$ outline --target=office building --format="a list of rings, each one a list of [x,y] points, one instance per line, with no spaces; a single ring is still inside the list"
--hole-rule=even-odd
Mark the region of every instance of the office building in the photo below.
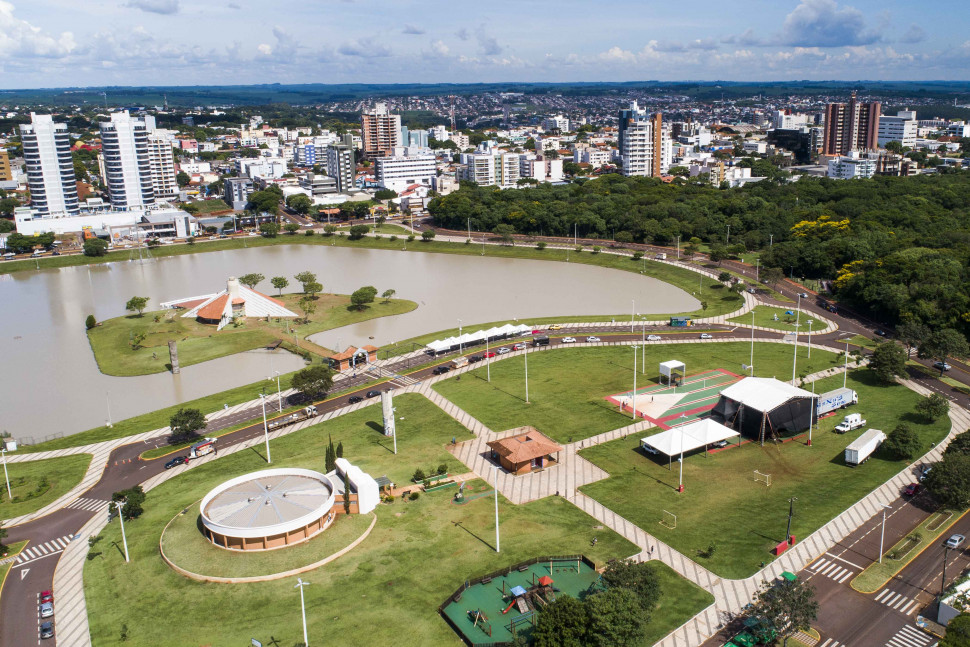
[[[947,135],[960,138],[970,137],[970,124],[968,124],[963,121],[954,121],[947,126],[946,131]]]
[[[362,113],[361,118],[362,146],[365,157],[374,158],[390,155],[395,147],[401,146],[401,115],[393,115],[388,112],[387,105],[382,102],[378,102],[372,111]]]
[[[835,179],[843,179],[870,178],[876,173],[878,162],[878,155],[852,151],[848,154],[838,157],[828,162],[828,177]]]
[[[422,153],[406,148],[395,149],[393,155],[375,160],[375,180],[382,188],[393,190],[399,193],[408,187],[416,184],[431,186],[431,178],[436,175],[436,157],[430,152]]]
[[[810,116],[805,114],[793,113],[789,110],[778,110],[773,112],[772,117],[772,125],[774,129],[793,130],[808,125],[813,121]]]
[[[881,115],[878,126],[878,147],[884,147],[891,141],[898,141],[902,146],[912,148],[915,144],[917,136],[918,124],[915,111],[898,111],[897,116]]]
[[[826,105],[822,154],[831,156],[844,155],[852,151],[864,151],[876,149],[878,145],[878,136],[881,104],[879,102],[861,103],[857,100],[856,93],[852,92],[849,104],[835,103]]]
[[[618,147],[622,174],[626,176],[658,176],[662,173],[663,139],[662,117],[659,112],[651,115],[639,108],[635,100],[630,108],[619,112]]]
[[[299,178],[298,182],[300,187],[308,192],[311,198],[315,198],[331,194],[337,193],[337,184],[335,179],[329,176],[320,174],[308,173]]]
[[[326,161],[327,175],[335,179],[338,193],[347,194],[355,188],[355,177],[356,167],[354,149],[344,144],[338,144],[327,148]]]
[[[809,164],[816,153],[818,148],[818,128],[803,127],[796,129],[775,129],[768,132],[765,140],[773,146],[791,151],[797,164]]]
[[[151,175],[151,163],[148,144],[148,131],[144,121],[132,118],[127,111],[112,113],[110,121],[100,123],[102,149],[99,161],[102,176],[108,191],[112,208],[118,210],[134,209],[155,204],[155,198]]]
[[[8,154],[6,150],[0,150],[0,181],[12,181],[13,179],[12,170]]]
[[[411,130],[406,126],[401,126],[401,146],[419,148],[428,148],[429,144],[429,138],[430,134],[428,130]]]
[[[247,177],[238,177],[234,178],[225,178],[223,186],[223,200],[235,210],[244,210],[254,189],[252,180]]]
[[[28,185],[31,195],[31,207],[40,216],[54,216],[77,215],[80,210],[70,142],[66,124],[55,124],[51,115],[38,115],[31,112],[31,124],[21,124],[20,129]]]

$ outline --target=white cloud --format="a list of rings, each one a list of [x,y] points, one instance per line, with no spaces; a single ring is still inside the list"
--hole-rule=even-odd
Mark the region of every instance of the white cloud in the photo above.
[[[490,56],[494,56],[500,54],[504,48],[500,45],[495,37],[488,36],[483,32],[481,30],[477,36],[480,51],[483,55]]]
[[[466,28],[460,28],[456,33],[456,35],[460,40],[465,41],[470,40],[471,36],[469,32]]]
[[[381,43],[377,42],[372,36],[367,38],[360,38],[355,41],[343,44],[336,50],[341,54],[348,56],[366,58],[376,58],[387,57],[391,55],[390,49]]]
[[[402,34],[413,35],[422,35],[426,33],[425,30],[417,26],[410,24],[406,24],[402,30]]]
[[[912,24],[901,38],[901,42],[910,44],[922,42],[927,39],[927,34],[923,28],[916,24]]]
[[[179,0],[129,0],[125,6],[132,8],[139,9],[146,12],[166,15],[177,14],[180,8]]]
[[[12,59],[19,57],[62,57],[76,49],[77,45],[71,32],[64,32],[58,36],[47,34],[40,29],[14,15],[15,7],[10,3],[0,0],[0,56]]]
[[[877,32],[866,27],[864,15],[858,9],[848,6],[841,7],[833,0],[801,0],[800,4],[787,16],[783,25],[779,44],[794,46],[803,46],[834,47],[868,45],[881,39]]]
[[[271,45],[263,43],[257,46],[257,50],[261,55],[265,56],[269,56],[273,54],[273,49]]]
[[[441,57],[447,57],[450,53],[450,49],[442,40],[436,40],[431,43],[431,53],[436,56]]]

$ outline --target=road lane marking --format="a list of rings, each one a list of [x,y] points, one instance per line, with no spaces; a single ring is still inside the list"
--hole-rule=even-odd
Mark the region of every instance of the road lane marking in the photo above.
[[[826,552],[825,555],[826,555],[832,558],[840,561],[859,570],[863,570],[863,567],[849,561],[839,556]]]

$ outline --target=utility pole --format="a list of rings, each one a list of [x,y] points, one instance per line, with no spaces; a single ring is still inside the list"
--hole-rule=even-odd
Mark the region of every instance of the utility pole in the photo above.
[[[278,393],[278,410],[281,414],[282,410],[282,401],[280,381],[280,371],[274,371],[277,379]]]
[[[880,540],[879,559],[879,563],[882,563],[884,548],[885,523],[886,521],[886,511],[890,506],[883,504],[882,517],[882,522]]]
[[[798,500],[796,496],[789,499],[790,507],[788,518],[788,524],[786,534],[786,541],[790,542],[791,534],[791,525],[793,514],[793,503]]]
[[[500,552],[499,516],[498,505],[498,471],[501,467],[498,465],[494,465],[493,467],[495,494],[495,518],[496,540],[496,545],[495,549],[496,553]]]
[[[6,450],[5,446],[0,449],[0,456],[2,456],[3,461],[3,465],[5,478],[8,495],[8,501],[12,501],[12,496],[7,469],[7,464],[5,458]]]
[[[265,404],[265,394],[259,394],[261,399],[263,419],[264,425],[264,435],[266,448],[267,458],[267,463],[271,463],[270,447],[269,443],[267,422]]]
[[[635,333],[634,327],[635,323],[635,300],[631,300],[631,334]]]
[[[795,385],[796,376],[797,354],[797,342],[800,312],[800,301],[801,297],[799,294],[798,299],[798,306],[796,316],[794,344],[793,359],[793,364],[792,385]]]

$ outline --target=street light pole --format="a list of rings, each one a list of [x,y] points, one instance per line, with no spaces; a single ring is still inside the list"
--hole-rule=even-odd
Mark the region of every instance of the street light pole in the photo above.
[[[795,334],[794,341],[793,362],[792,385],[795,385],[796,376],[797,354],[797,343],[800,312],[800,301],[801,297],[799,294],[797,303],[798,305],[796,313]]]
[[[755,331],[755,313],[753,308],[750,314],[752,314],[751,337],[751,343],[749,363],[749,369],[753,378],[753,359]]]
[[[849,352],[848,348],[849,344],[847,340],[846,342],[845,360],[844,367],[844,375],[843,388],[847,387],[846,386],[847,380],[847,367]]]
[[[496,545],[495,549],[496,553],[500,552],[499,516],[498,505],[498,471],[501,467],[498,465],[493,465],[494,482],[495,492],[495,518],[496,540]]]
[[[886,511],[890,506],[883,504],[882,517],[882,522],[880,540],[879,559],[879,563],[882,563],[884,547],[885,524],[886,520]]]
[[[812,383],[812,404],[810,414],[810,419],[809,436],[807,445],[810,446],[812,445],[812,432],[816,419],[815,413],[816,411],[815,388],[815,381],[813,378]]]
[[[525,390],[526,402],[528,405],[529,401],[528,375],[528,363],[527,359],[528,353],[528,346],[525,347],[524,354],[525,380]]]
[[[302,578],[298,578],[298,582],[294,588],[298,588],[300,590],[302,619],[303,623],[303,637],[304,635],[303,643],[304,647],[308,647],[307,626],[306,622],[305,605],[303,588],[309,585],[309,582],[304,582]]]
[[[0,456],[2,456],[3,461],[3,465],[5,478],[8,495],[8,501],[12,501],[12,496],[7,469],[7,466],[5,458],[6,450],[5,446],[2,448],[0,448]]]
[[[277,379],[278,393],[278,410],[281,414],[282,410],[282,401],[280,381],[280,371],[274,371]]]
[[[459,351],[460,355],[463,352],[461,339],[462,331],[462,320],[458,318],[459,330]]]
[[[790,542],[791,534],[791,526],[793,514],[793,503],[798,500],[796,496],[789,498],[790,508],[788,518],[788,524],[786,534],[786,541]]]
[[[130,562],[123,520],[122,509],[124,505],[124,501],[116,501],[115,504],[117,510],[121,528],[126,563]]]
[[[487,381],[490,382],[490,362],[491,356],[490,358],[489,348],[488,337],[486,334],[486,354],[485,352],[487,375]]]
[[[681,236],[679,234],[677,237],[677,258],[679,261],[680,257],[680,240]]]
[[[635,301],[633,298],[631,301],[631,334],[635,334],[634,324],[635,326]]]
[[[807,322],[809,330],[808,343],[808,359],[811,355],[811,339],[813,319],[809,319]]]
[[[943,568],[941,586],[941,590],[940,597],[942,598],[945,592],[946,578],[946,570],[948,553],[949,547],[944,543],[944,553]]]
[[[632,418],[636,421],[636,408],[637,386],[636,376],[637,356],[637,348],[634,343],[633,350],[634,348],[633,377],[634,377],[633,382],[632,405]]]
[[[265,401],[265,394],[260,394],[262,409],[263,418],[264,426],[264,435],[266,448],[267,458],[267,463],[271,463],[270,446],[269,447],[268,429],[266,416]]]
[[[642,323],[642,330],[641,353],[641,364],[642,362],[641,372],[645,372],[645,319],[641,319]]]

